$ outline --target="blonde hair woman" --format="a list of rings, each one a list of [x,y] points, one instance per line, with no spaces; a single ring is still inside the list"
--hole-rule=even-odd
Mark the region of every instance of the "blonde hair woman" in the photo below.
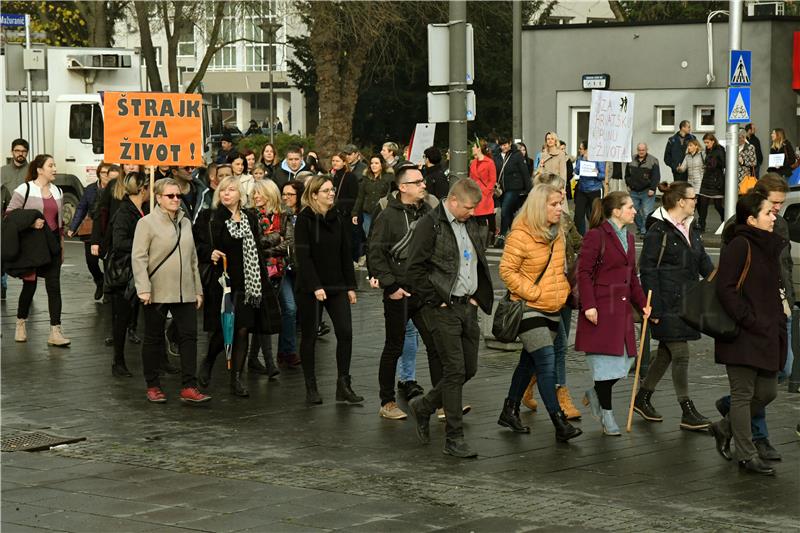
[[[581,418],[581,413],[575,405],[566,384],[566,352],[572,317],[572,308],[566,305],[561,308],[561,320],[558,333],[554,342],[555,354],[556,388],[557,397],[560,405],[568,420],[576,420]],[[562,204],[561,224],[566,240],[566,260],[568,272],[573,272],[582,243],[582,239],[569,212],[569,206],[566,200],[566,181],[555,174],[545,173],[535,177],[534,185],[540,183],[552,186],[562,190],[565,199]],[[537,378],[535,373],[523,396],[522,403],[531,410],[536,410],[538,405],[533,396]]]
[[[569,424],[557,401],[554,342],[559,330],[560,312],[570,294],[570,286],[565,274],[566,258],[566,247],[562,221],[563,188],[539,183],[532,190],[517,216],[507,237],[500,268],[500,276],[508,288],[512,300],[525,300],[525,305],[518,335],[523,344],[520,360],[513,374],[509,391],[497,423],[520,433],[528,433],[531,429],[523,425],[519,417],[520,402],[534,372],[537,374],[539,391],[556,430],[556,440],[563,442],[580,435],[582,431]]]
[[[285,240],[285,219],[281,213],[281,204],[280,193],[275,183],[269,179],[255,181],[251,195],[252,205],[251,211],[258,221],[258,228],[259,232],[255,237],[265,261],[265,267],[268,279],[276,291],[279,291],[284,273],[284,258],[287,252]],[[272,355],[272,347],[271,336],[262,334],[252,336],[248,357],[248,368],[255,373],[267,374],[272,381],[280,372],[274,362]],[[265,365],[260,362],[258,358],[259,349],[263,354]],[[281,300],[281,311],[286,308],[285,302]]]
[[[322,305],[326,308],[332,320],[337,341],[336,354],[338,376],[335,400],[358,404],[364,400],[352,390],[349,372],[352,352],[352,323],[350,306],[356,303],[356,284],[354,271],[350,256],[350,223],[339,216],[334,207],[336,191],[331,176],[315,176],[309,181],[302,196],[303,208],[297,218],[294,233],[297,270],[296,285],[296,300],[302,331],[300,353],[306,386],[306,399],[309,404],[321,404],[322,400],[317,389],[315,366],[315,346]]]
[[[540,155],[539,162],[535,175],[546,173],[550,173],[555,174],[565,180],[567,177],[567,168],[566,164],[567,158],[566,154],[560,149],[560,142],[555,132],[547,132],[545,136],[545,141]]]

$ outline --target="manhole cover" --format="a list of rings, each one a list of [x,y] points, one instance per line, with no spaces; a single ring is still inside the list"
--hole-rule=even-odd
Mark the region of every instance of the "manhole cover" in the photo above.
[[[52,435],[40,432],[32,432],[30,433],[19,434],[11,437],[3,438],[0,442],[0,451],[4,452],[25,451],[36,451],[47,450],[54,446],[79,442],[87,439],[84,437],[69,437]]]

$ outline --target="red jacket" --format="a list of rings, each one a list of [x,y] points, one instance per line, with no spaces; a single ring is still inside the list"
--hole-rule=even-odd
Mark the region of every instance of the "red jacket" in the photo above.
[[[625,347],[630,357],[635,357],[637,351],[631,302],[641,310],[647,303],[637,275],[635,242],[632,234],[627,233],[629,251],[625,252],[610,222],[606,221],[600,226],[591,230],[585,235],[580,253],[577,278],[579,286],[581,307],[578,319],[575,349],[589,353],[623,356]],[[598,315],[596,326],[586,319],[583,311],[596,307]],[[602,247],[604,256],[599,258]]]
[[[480,202],[476,207],[474,215],[479,216],[494,214],[495,210],[493,197],[496,180],[496,170],[494,162],[490,156],[484,156],[483,160],[473,159],[470,164],[469,171],[469,177],[479,185],[482,193],[482,198]]]

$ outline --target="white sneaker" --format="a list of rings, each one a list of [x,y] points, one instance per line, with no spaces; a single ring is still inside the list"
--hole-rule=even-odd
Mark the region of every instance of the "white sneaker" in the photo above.
[[[407,418],[407,414],[401,410],[398,406],[396,402],[392,401],[382,406],[379,411],[379,415],[384,418],[394,420],[402,420]]]

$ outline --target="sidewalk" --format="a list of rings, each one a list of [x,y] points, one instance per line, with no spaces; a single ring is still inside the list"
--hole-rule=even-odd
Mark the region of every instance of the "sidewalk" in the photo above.
[[[533,433],[519,436],[495,424],[518,354],[482,349],[478,375],[465,386],[465,399],[474,409],[465,418],[466,437],[480,454],[478,460],[462,461],[442,455],[443,425],[432,421],[432,445],[422,446],[417,441],[412,420],[390,421],[378,418],[377,362],[383,342],[382,310],[378,292],[362,289],[353,312],[355,335],[352,375],[355,389],[367,398],[363,406],[336,405],[333,334],[318,342],[318,363],[323,406],[305,407],[302,371],[286,371],[273,384],[259,376],[247,376],[251,399],[232,398],[222,366],[217,364],[211,390],[213,401],[199,408],[184,407],[177,399],[179,380],[169,375],[162,381],[170,402],[160,405],[146,403],[138,346],[128,344],[128,361],[135,378],[120,379],[110,376],[111,352],[102,343],[110,328],[110,306],[93,303],[80,245],[69,246],[63,281],[65,334],[73,339],[71,349],[48,348],[45,341],[48,322],[44,286],[37,291],[26,344],[12,342],[19,281],[10,281],[9,298],[2,306],[2,438],[24,431],[40,431],[88,439],[45,452],[2,453],[2,531],[11,531],[143,531],[503,531],[794,531],[800,522],[797,501],[800,484],[800,447],[794,429],[800,418],[800,395],[788,395],[784,385],[769,411],[770,439],[783,456],[774,479],[746,475],[717,455],[712,437],[678,430],[680,414],[668,375],[653,400],[666,419],[662,424],[646,424],[637,416],[633,432],[618,438],[602,437],[598,423],[585,413],[582,436],[565,445],[556,444],[546,411],[522,414]],[[713,344],[708,339],[692,344],[691,390],[699,411],[713,418],[713,401],[728,390],[724,369],[713,363]],[[590,382],[581,354],[568,354],[570,386],[576,401]],[[619,422],[623,424],[632,379],[616,386],[614,401]],[[419,383],[430,386],[423,351],[418,361]],[[205,350],[205,335],[201,336],[200,354]]]

